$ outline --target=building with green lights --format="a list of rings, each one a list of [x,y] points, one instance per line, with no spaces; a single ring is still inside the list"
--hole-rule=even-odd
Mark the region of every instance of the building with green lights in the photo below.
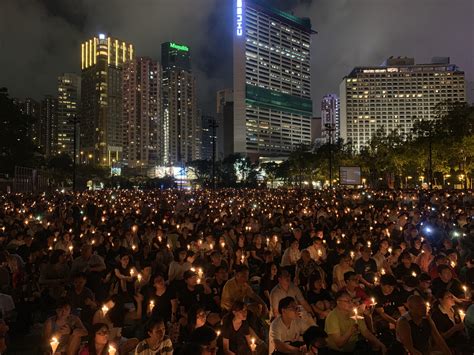
[[[160,161],[162,165],[169,166],[178,166],[189,161],[200,158],[201,147],[201,124],[197,109],[196,81],[191,69],[190,50],[188,46],[172,42],[167,42],[162,44],[161,49],[161,61],[163,69],[162,84],[162,98],[163,102],[162,115],[160,130]]]
[[[310,49],[312,30],[310,20],[297,17],[268,6],[262,0],[235,0],[233,71],[234,75],[234,101],[233,130],[233,152],[256,157],[273,157],[287,155],[299,145],[311,143],[311,119],[313,115],[311,96]]]

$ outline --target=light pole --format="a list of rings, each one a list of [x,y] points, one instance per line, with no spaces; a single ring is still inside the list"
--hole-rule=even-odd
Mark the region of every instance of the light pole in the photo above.
[[[332,181],[333,183],[332,174],[332,135],[333,133],[336,129],[334,124],[330,123],[326,123],[325,126],[325,131],[328,132],[329,138],[329,186],[331,190],[332,188]]]

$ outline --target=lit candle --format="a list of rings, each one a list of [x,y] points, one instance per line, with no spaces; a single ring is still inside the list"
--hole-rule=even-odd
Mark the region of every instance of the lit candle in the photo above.
[[[322,255],[322,250],[318,249],[318,251],[317,252],[319,257],[323,256]]]
[[[135,272],[134,271],[133,267],[130,271],[130,276],[133,277]]]
[[[217,332],[217,337],[219,337],[221,333],[220,329],[219,331],[218,329],[217,331],[216,334]]]
[[[371,242],[369,241],[367,241],[367,245],[370,249],[371,247]]]
[[[105,316],[109,309],[106,305],[103,305],[101,309],[103,315],[105,318]]]
[[[225,247],[225,242],[221,242],[221,248],[224,249]]]
[[[415,271],[413,271],[411,275],[414,277],[417,277],[417,275]]]
[[[392,253],[392,249],[390,246],[388,249],[388,253],[391,254]]]
[[[450,264],[452,268],[455,268],[456,266],[456,262],[455,261],[451,261]]]
[[[460,316],[461,322],[463,322],[465,317],[465,312],[463,310],[459,310],[459,314]]]
[[[257,346],[255,342],[255,338],[253,336],[251,339],[251,343],[250,347],[252,352],[255,352],[256,350],[256,346]]]
[[[466,285],[463,285],[462,288],[465,294],[467,294],[468,289]]]
[[[381,270],[381,275],[385,275],[386,273],[385,269],[383,267]]]
[[[111,345],[109,345],[108,352],[109,355],[115,355],[116,353],[116,349]]]
[[[152,312],[154,307],[155,307],[155,304],[153,300],[150,300],[148,308],[149,308],[149,312],[151,313]]]
[[[140,283],[142,279],[142,277],[141,273],[138,273],[137,276],[138,283]]]
[[[56,337],[52,337],[50,344],[50,345],[52,349],[52,354],[54,355],[59,345],[59,342],[57,338]]]
[[[355,256],[355,252],[354,251],[350,251],[350,255],[353,260]]]
[[[376,275],[374,278],[374,283],[375,285],[378,284],[378,278]]]
[[[430,310],[430,303],[428,302],[426,302],[426,306],[427,312],[428,314]]]
[[[376,302],[375,303],[375,299],[373,296],[371,299],[372,304],[371,302],[371,306],[375,306]]]

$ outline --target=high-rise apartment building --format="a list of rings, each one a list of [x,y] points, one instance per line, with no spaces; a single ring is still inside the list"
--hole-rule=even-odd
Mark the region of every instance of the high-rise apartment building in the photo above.
[[[19,100],[17,102],[19,106],[21,112],[25,115],[29,116],[30,118],[28,130],[28,135],[35,146],[39,148],[41,144],[40,139],[41,134],[40,115],[40,103],[32,98],[27,97],[23,101]]]
[[[328,94],[323,97],[321,103],[321,129],[322,137],[325,143],[329,142],[331,135],[331,141],[336,143],[339,139],[340,135],[340,104],[339,97],[335,94]]]
[[[80,126],[81,138],[81,151],[84,162],[99,164],[105,166],[110,166],[122,160],[123,144],[122,103],[122,73],[123,65],[134,58],[133,46],[121,40],[100,33],[98,37],[94,37],[81,44],[81,66],[82,70],[81,93],[81,122]]]
[[[312,103],[311,98],[310,47],[312,30],[310,20],[297,17],[285,12],[266,6],[262,0],[235,0],[234,37],[234,95],[234,116],[233,145],[234,152],[258,157],[287,155],[299,145],[310,144],[311,134]]]
[[[436,58],[429,64],[416,64],[413,58],[392,58],[386,60],[381,66],[363,67],[355,67],[349,75],[344,78],[340,86],[341,112],[341,138],[346,142],[352,144],[352,148],[356,151],[367,145],[371,138],[382,129],[386,133],[397,131],[401,136],[406,136],[411,132],[414,122],[418,120],[431,120],[436,118],[436,105],[444,101],[462,102],[466,100],[464,72],[457,66],[449,63],[449,58]]]
[[[41,150],[42,150],[46,157],[53,155],[57,146],[57,131],[58,123],[57,116],[58,102],[57,98],[51,95],[46,95],[43,99],[40,104],[40,116],[39,127],[40,125],[39,146]]]
[[[123,162],[132,168],[152,167],[159,164],[159,128],[161,116],[161,65],[156,61],[146,57],[141,57],[125,62],[123,69],[123,138],[124,142],[123,151]]]
[[[188,46],[171,42],[166,42],[161,45],[162,55],[163,77],[162,84],[163,96],[163,117],[161,127],[161,163],[168,166],[175,165],[181,165],[186,162],[200,158],[201,148],[201,125],[200,118],[197,111],[196,90],[196,81],[194,76],[191,71],[190,58],[190,50]]]
[[[72,159],[74,155],[74,143],[77,149],[79,141],[78,139],[79,111],[81,87],[81,77],[73,73],[64,73],[58,77],[58,97],[57,120],[57,127],[55,141],[56,142],[55,153],[58,154],[67,153]],[[74,136],[76,133],[76,141]]]

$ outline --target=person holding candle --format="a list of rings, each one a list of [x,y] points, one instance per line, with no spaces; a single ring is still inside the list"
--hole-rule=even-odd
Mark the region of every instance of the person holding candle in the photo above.
[[[56,315],[47,319],[44,325],[43,336],[45,343],[49,343],[54,336],[59,342],[58,352],[65,351],[69,354],[75,354],[79,349],[81,337],[87,335],[87,332],[79,317],[71,314],[71,307],[69,302],[65,299],[60,299],[56,306]]]
[[[466,347],[467,341],[464,324],[459,311],[454,308],[456,303],[453,294],[447,290],[443,290],[438,294],[436,295],[437,301],[432,307],[431,318],[436,326],[441,335],[445,340],[448,346],[457,354],[459,353],[464,354],[463,351],[467,351]]]
[[[430,317],[427,317],[427,310],[425,302],[421,296],[417,295],[411,295],[407,301],[408,311],[397,320],[396,331],[397,339],[404,347],[406,351],[413,355],[421,355],[428,354],[434,350],[441,351],[443,355],[451,355],[452,353]],[[433,348],[432,343],[437,347]]]
[[[357,259],[354,265],[354,271],[360,276],[360,280],[365,286],[369,287],[373,287],[373,279],[374,275],[377,271],[377,264],[375,260],[371,256],[371,249],[364,245],[361,249],[361,258]],[[344,270],[344,272],[350,271],[351,270]],[[344,273],[343,273],[341,274],[342,278]]]
[[[402,297],[397,287],[397,282],[393,275],[383,275],[381,278],[381,284],[374,289],[371,295],[377,302],[375,306],[374,316],[373,317],[375,325],[375,329],[385,329],[389,328],[394,329],[397,320],[400,315],[405,312],[403,305],[405,300]]]
[[[359,316],[359,313],[355,307],[351,298],[348,293],[344,291],[340,291],[335,295],[336,303],[336,308],[331,311],[326,318],[325,327],[325,331],[328,335],[327,343],[329,348],[333,351],[344,353],[350,353],[355,350],[359,340],[359,334],[376,348],[381,350],[384,355],[388,349],[369,331],[364,321],[363,317]],[[363,342],[358,345],[362,346]]]
[[[251,348],[252,341],[251,343],[250,329],[247,320],[247,307],[242,301],[237,301],[232,305],[231,312],[224,317],[222,323],[222,336],[223,350],[225,355],[249,355],[252,353]]]
[[[439,294],[444,290],[450,291],[457,299],[464,299],[465,293],[459,280],[455,278],[451,269],[449,265],[438,265],[438,272],[439,276],[432,281],[432,291],[434,295]]]
[[[419,275],[421,274],[421,270],[419,266],[415,263],[412,262],[412,258],[411,254],[407,251],[403,251],[405,252],[402,252],[399,258],[399,265],[393,270],[395,278],[400,281],[402,280],[404,276],[415,275]]]
[[[333,272],[333,283],[331,287],[332,291],[336,292],[342,289],[346,286],[344,275],[349,272],[354,272],[354,268],[352,266],[352,259],[349,254],[345,253],[340,259],[339,263],[334,267]]]
[[[154,318],[163,318],[167,322],[176,322],[177,318],[176,318],[178,307],[178,302],[176,292],[170,287],[166,283],[162,275],[158,274],[153,279],[153,285],[148,287],[145,293],[146,314],[153,319]],[[149,306],[152,301],[153,303],[153,307]]]
[[[127,252],[120,254],[119,262],[115,267],[113,271],[111,291],[114,294],[118,294],[131,297],[135,292],[135,281],[137,277],[137,273],[135,268],[131,265],[130,260],[130,256]]]
[[[165,332],[166,330],[164,320],[161,318],[155,318],[147,322],[145,329],[145,331],[148,337],[139,343],[135,348],[134,355],[173,355],[173,345],[169,337],[165,336]]]
[[[109,348],[110,345],[109,340],[109,328],[107,324],[103,323],[95,323],[91,328],[89,334],[87,343],[81,348],[78,355],[110,355]]]

